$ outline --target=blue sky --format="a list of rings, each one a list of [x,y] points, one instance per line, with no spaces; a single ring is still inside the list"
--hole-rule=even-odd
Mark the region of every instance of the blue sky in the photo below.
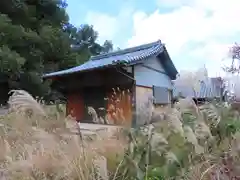
[[[195,70],[201,67],[205,64],[208,70],[210,76],[222,75],[221,67],[228,63],[227,56],[228,48],[235,42],[240,42],[240,24],[235,22],[237,17],[240,17],[240,13],[239,9],[240,5],[240,0],[233,0],[229,1],[223,0],[150,0],[104,0],[100,1],[92,0],[85,1],[79,0],[67,0],[68,6],[67,10],[71,21],[74,25],[79,26],[84,23],[92,24],[99,33],[99,41],[102,42],[106,39],[112,40],[115,46],[122,48],[143,44],[161,39],[163,43],[165,43],[171,57],[178,70]]]

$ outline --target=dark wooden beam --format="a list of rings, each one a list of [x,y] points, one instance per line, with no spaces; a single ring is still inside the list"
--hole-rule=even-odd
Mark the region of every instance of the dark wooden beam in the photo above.
[[[81,89],[87,87],[101,87],[99,86],[110,87],[123,86],[127,84],[132,84],[133,80],[130,77],[133,75],[124,71],[122,72],[124,73],[119,73],[117,69],[107,69],[109,70],[101,71],[95,71],[81,74],[77,74],[61,78],[61,79],[58,80],[59,87],[60,86],[68,91],[70,90],[74,90]]]

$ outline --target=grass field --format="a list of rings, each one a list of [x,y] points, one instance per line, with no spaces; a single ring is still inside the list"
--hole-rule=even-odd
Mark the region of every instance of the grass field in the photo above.
[[[90,126],[86,125],[81,130],[74,120],[65,117],[64,111],[59,111],[55,106],[47,107],[37,102],[27,93],[23,91],[16,91],[9,101],[10,109],[9,113],[0,118],[0,179],[41,180],[39,179],[52,180],[63,180],[67,179],[74,180],[154,180],[164,179],[217,180],[240,179],[240,163],[239,159],[240,147],[240,128],[239,113],[231,109],[231,106],[224,106],[223,104],[215,103],[207,104],[197,107],[191,99],[183,99],[178,102],[174,108],[168,109],[160,114],[158,121],[155,115],[154,122],[142,127],[131,129],[118,128],[110,130],[107,128],[93,128],[94,133],[83,133]]]

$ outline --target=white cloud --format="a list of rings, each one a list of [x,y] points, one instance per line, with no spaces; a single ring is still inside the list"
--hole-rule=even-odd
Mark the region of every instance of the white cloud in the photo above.
[[[212,76],[224,75],[226,74],[222,71],[222,67],[226,66],[224,65],[229,65],[228,53],[229,47],[232,45],[230,44],[226,44],[215,41],[209,41],[209,42],[201,47],[200,47],[189,53],[193,58],[196,57],[198,57],[198,59],[202,59],[209,71],[209,75]],[[205,58],[205,62],[204,60]]]
[[[196,57],[205,58],[203,57],[208,57],[208,59],[212,59],[220,61],[219,62],[226,59],[228,54],[229,46],[230,48],[231,44],[222,44],[215,41],[209,41],[209,42],[201,47],[197,48],[192,52],[188,52],[192,55]],[[213,50],[214,48],[214,52]]]
[[[130,7],[126,8],[122,8],[118,14],[116,15],[118,16],[113,16],[105,13],[97,12],[91,12],[93,11],[88,12],[85,20],[88,24],[92,24],[93,25],[95,30],[99,33],[99,41],[102,42],[107,39],[109,40],[113,40],[120,31],[124,28],[126,24],[125,23],[129,22],[128,20],[131,15],[133,11]]]
[[[202,11],[195,11],[195,9],[185,6],[181,8],[170,13],[161,14],[159,10],[155,11],[152,15],[148,15],[142,12],[135,13],[134,17],[134,29],[135,33],[133,37],[129,41],[130,46],[156,40],[157,39],[161,39],[168,47],[171,51],[175,53],[184,45],[190,40],[206,38],[201,36],[206,36],[207,33],[198,34],[199,30],[199,24],[202,24],[204,15]],[[207,31],[207,27],[206,29],[201,28],[201,31]]]
[[[160,7],[177,7],[185,5],[190,3],[192,1],[190,0],[156,0],[157,5]]]
[[[236,20],[240,15],[239,6],[240,8],[240,0],[229,0],[231,1],[222,0],[155,0],[159,7],[151,15],[143,11],[137,11],[133,12],[132,6],[124,5],[116,16],[113,16],[105,13],[97,12],[88,12],[86,18],[86,22],[94,25],[94,27],[99,33],[99,41],[102,42],[107,39],[114,40],[124,37],[126,30],[131,31],[129,28],[129,24],[133,21],[133,36],[127,41],[126,46],[133,46],[161,39],[166,45],[171,57],[179,70],[184,69],[196,69],[204,64],[208,67],[210,76],[221,72],[224,62],[221,60],[225,58],[229,46],[233,43],[231,38],[235,36],[240,39],[240,25]],[[162,11],[165,7],[169,7],[173,9],[167,13],[166,10]],[[119,45],[114,42],[115,47]]]
[[[109,16],[109,15],[96,12],[90,12],[87,14],[86,21],[87,23],[94,25],[94,29],[98,32],[100,33],[99,40],[99,41],[107,39],[112,39],[115,35],[117,31],[118,23],[116,18],[114,17]]]
[[[151,14],[147,14],[141,11],[135,13],[133,17],[134,23],[134,35],[128,40],[128,46],[137,45],[161,39],[165,43],[170,54],[174,62],[178,61],[179,58],[184,56],[191,57],[191,59],[185,59],[181,64],[187,65],[188,61],[194,61],[195,59],[199,60],[201,58],[206,65],[213,73],[213,74],[221,70],[220,63],[225,56],[225,54],[230,44],[234,43],[227,39],[233,36],[240,32],[240,23],[236,22],[237,17],[240,17],[240,13],[239,9],[240,5],[240,0],[232,0],[228,1],[222,0],[195,0],[187,1],[173,0],[169,1],[165,0],[158,0],[158,4],[163,7],[170,6],[176,8],[168,13],[162,13],[160,9]],[[190,46],[201,42],[202,46],[195,49]],[[191,51],[186,49],[186,47],[190,47]],[[213,69],[217,67],[218,71]]]

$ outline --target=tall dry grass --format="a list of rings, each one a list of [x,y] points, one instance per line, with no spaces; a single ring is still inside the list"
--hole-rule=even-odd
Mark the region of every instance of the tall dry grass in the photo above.
[[[240,133],[239,113],[236,113],[229,108],[232,106],[224,106],[221,104],[206,104],[199,107],[195,105],[191,98],[182,99],[172,108],[160,113],[152,113],[152,120],[145,126],[133,129],[127,129],[122,131],[118,131],[113,135],[109,135],[108,132],[99,132],[97,136],[89,136],[83,133],[74,120],[70,117],[65,118],[64,112],[58,111],[52,105],[50,109],[35,100],[25,91],[14,91],[13,95],[9,98],[9,103],[11,111],[0,119],[0,179],[18,179],[22,180],[31,179],[62,180],[66,179],[79,180],[121,180],[125,179],[142,180],[172,179],[209,180],[222,180],[239,179],[240,165],[239,157],[240,151]]]
[[[31,95],[24,91],[14,91],[9,100],[10,112],[0,119],[0,179],[73,179],[89,180],[94,179],[109,179],[108,165],[110,162],[114,172],[114,165],[123,154],[125,140],[117,135],[115,137],[111,137],[107,134],[103,132],[96,139],[85,136],[82,138],[79,133],[79,126],[74,120],[69,117],[67,118],[56,110],[50,109],[33,99]]]

